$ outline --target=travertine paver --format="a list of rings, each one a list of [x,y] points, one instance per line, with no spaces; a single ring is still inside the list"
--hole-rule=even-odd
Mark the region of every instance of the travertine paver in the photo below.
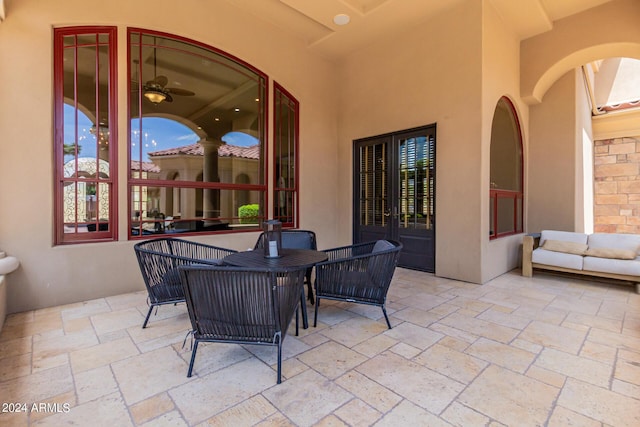
[[[276,385],[277,349],[270,346],[206,343],[200,344],[192,378],[185,377],[191,354],[189,338],[183,346],[190,324],[185,304],[161,306],[145,329],[140,328],[147,309],[144,291],[10,315],[0,334],[0,396],[3,403],[43,404],[44,411],[0,411],[0,426],[77,425],[108,426],[203,426],[254,425],[309,426],[492,426],[566,425],[622,427],[640,425],[640,297],[630,287],[542,274],[526,279],[515,270],[480,286],[437,277],[416,271],[397,269],[388,297],[388,310],[393,328],[388,330],[379,308],[322,300],[318,327],[301,330],[297,338],[292,324],[283,346],[283,383]]]
[[[386,352],[371,359],[357,368],[357,371],[368,377],[373,378],[382,385],[423,408],[433,413],[439,413],[449,405],[464,388],[463,384],[428,368],[389,352]]]
[[[587,334],[585,331],[580,331],[544,322],[534,321],[529,325],[519,334],[518,338],[538,344],[545,347],[548,347],[574,354],[578,353],[582,345]]]
[[[581,381],[569,378],[565,386],[562,390],[558,399],[558,404],[584,416],[597,420],[607,425],[618,426],[635,426],[640,425],[640,405],[638,405],[638,400],[617,394],[604,388],[595,386]]]
[[[528,425],[535,426],[544,425],[560,390],[546,384],[497,366],[490,366],[463,392],[458,400],[462,403],[508,426],[523,426]],[[510,387],[503,386],[508,383]]]

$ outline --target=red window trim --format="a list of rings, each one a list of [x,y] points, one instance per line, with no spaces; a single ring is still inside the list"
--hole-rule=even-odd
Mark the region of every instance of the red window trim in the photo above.
[[[518,228],[518,213],[520,210],[520,217],[523,217],[522,209],[518,210],[518,201],[522,204],[523,196],[523,192],[504,190],[490,190],[490,201],[494,213],[491,228],[492,232],[489,239],[494,239],[511,235],[518,234],[523,232],[523,227],[522,220],[520,220],[520,225]],[[514,204],[513,209],[513,224],[512,229],[506,232],[498,233],[498,199],[512,199]]]
[[[278,145],[274,140],[273,161],[274,171],[272,180],[274,189],[273,193],[275,198],[279,191],[287,191],[293,193],[293,203],[295,207],[293,214],[293,222],[283,222],[283,228],[299,228],[299,131],[300,133],[299,124],[299,101],[289,92],[278,83],[274,81],[274,100],[273,104],[274,124],[274,128],[276,125],[276,117],[277,111],[276,104],[278,100],[277,92],[287,97],[293,104],[295,108],[294,127],[295,125],[294,138],[294,186],[281,188],[276,177],[275,168],[277,163],[278,155],[277,149]],[[274,138],[278,133],[278,129],[274,129]]]
[[[53,65],[54,76],[53,80],[54,90],[54,187],[53,191],[54,199],[54,245],[58,245],[118,240],[118,226],[117,203],[118,193],[117,170],[117,148],[118,144],[117,125],[117,27],[113,26],[78,26],[54,28]],[[97,231],[89,233],[64,233],[64,219],[63,182],[68,181],[82,182],[81,178],[64,178],[64,86],[64,47],[63,40],[66,35],[107,34],[109,49],[109,67],[108,74],[109,86],[108,93],[109,141],[110,145],[109,154],[109,179],[104,182],[110,185],[109,204],[109,226],[107,231]]]

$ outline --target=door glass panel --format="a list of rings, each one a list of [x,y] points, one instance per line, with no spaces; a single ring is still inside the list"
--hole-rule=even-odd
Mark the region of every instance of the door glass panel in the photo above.
[[[379,144],[364,146],[360,148],[360,177],[359,181],[360,189],[360,225],[375,226],[384,226],[388,220],[389,210],[387,187],[386,151],[388,146],[385,142]]]
[[[432,198],[434,182],[433,165],[433,136],[419,136],[400,140],[398,148],[399,174],[399,200],[398,207],[400,211],[399,222],[399,228],[406,228],[428,230],[432,228],[433,214],[433,202]]]

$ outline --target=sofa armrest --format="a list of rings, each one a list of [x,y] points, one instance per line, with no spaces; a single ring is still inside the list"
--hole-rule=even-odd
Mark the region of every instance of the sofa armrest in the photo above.
[[[533,270],[532,269],[532,254],[533,250],[539,246],[540,237],[540,233],[534,233],[523,236],[522,267],[522,275],[526,277],[532,277]]]

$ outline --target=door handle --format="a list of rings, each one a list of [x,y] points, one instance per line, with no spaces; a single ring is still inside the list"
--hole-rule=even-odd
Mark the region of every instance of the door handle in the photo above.
[[[386,217],[390,217],[391,215],[391,213],[389,209],[386,209],[383,213],[384,216]]]

